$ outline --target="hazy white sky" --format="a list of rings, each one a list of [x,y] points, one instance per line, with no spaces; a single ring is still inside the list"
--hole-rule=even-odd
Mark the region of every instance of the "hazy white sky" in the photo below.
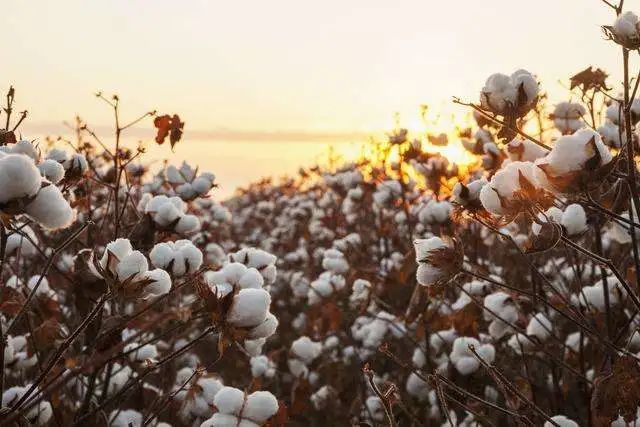
[[[126,114],[154,109],[181,114],[191,129],[342,131],[367,131],[387,126],[396,110],[405,117],[416,116],[419,104],[446,105],[454,94],[475,100],[488,74],[526,68],[537,74],[556,97],[565,96],[557,80],[591,64],[606,68],[619,80],[619,49],[605,40],[598,25],[611,23],[613,13],[598,0],[442,0],[333,0],[207,1],[183,0],[37,1],[20,2],[1,0],[5,5],[2,19],[3,37],[3,86],[16,85],[20,106],[31,110],[31,124],[54,124],[81,112],[91,123],[108,123],[108,112],[91,95],[97,89],[120,94]],[[640,0],[627,0],[627,9],[640,12]]]

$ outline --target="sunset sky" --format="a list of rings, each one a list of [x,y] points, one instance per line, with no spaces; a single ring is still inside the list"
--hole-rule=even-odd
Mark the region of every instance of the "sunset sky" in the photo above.
[[[120,94],[125,114],[133,115],[151,109],[180,113],[195,138],[216,140],[218,144],[236,140],[286,145],[309,139],[358,139],[357,135],[388,128],[396,111],[409,126],[417,120],[420,103],[462,115],[464,111],[449,102],[454,94],[474,101],[488,74],[525,68],[538,75],[553,100],[564,99],[567,93],[557,81],[591,64],[608,69],[614,83],[620,80],[619,49],[605,40],[598,25],[612,23],[614,13],[598,0],[539,0],[535,2],[510,0],[410,1],[343,0],[305,1],[149,1],[113,0],[104,2],[66,1],[7,2],[2,20],[4,37],[3,86],[14,85],[18,91],[18,108],[28,108],[31,116],[23,131],[37,134],[60,133],[59,123],[80,113],[93,125],[109,124],[109,113],[91,94],[97,90]],[[640,0],[627,0],[625,9],[640,12]],[[242,144],[238,144],[238,152],[225,148],[238,159],[243,159]]]

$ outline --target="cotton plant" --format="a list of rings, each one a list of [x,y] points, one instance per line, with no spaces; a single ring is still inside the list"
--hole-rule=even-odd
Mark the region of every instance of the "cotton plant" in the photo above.
[[[11,216],[23,214],[32,219],[46,229],[56,229],[65,228],[71,225],[75,219],[76,214],[67,201],[58,187],[42,178],[40,172],[32,158],[22,154],[6,154],[0,151],[0,202],[0,212],[6,215]]]
[[[590,129],[581,129],[570,135],[563,136],[558,139],[550,152],[544,157],[536,160],[534,169],[535,176],[534,180],[541,186],[555,193],[568,194],[590,187],[600,179],[602,174],[607,173],[613,158],[611,153],[598,133]]]
[[[227,263],[222,269],[214,272],[210,271],[205,274],[206,285],[201,287],[199,293],[204,302],[206,308],[211,314],[213,322],[227,328],[230,335],[240,338],[254,340],[268,337],[274,334],[278,326],[278,319],[270,312],[271,296],[265,288],[266,284],[265,275],[270,280],[272,273],[275,280],[275,269],[270,269],[269,265],[257,265],[265,261],[273,261],[270,256],[263,255],[259,252],[245,251],[246,257],[242,256],[236,258],[258,266],[260,270],[238,262]],[[249,252],[254,255],[250,259]]]
[[[248,427],[259,427],[263,425],[278,412],[279,404],[277,400],[270,392],[264,391],[256,391],[250,394],[247,394],[240,390],[232,387],[224,387],[216,393],[214,400],[214,404],[218,411],[209,419],[203,422],[200,426],[207,427],[211,427],[231,425],[240,425]]]
[[[215,375],[199,373],[188,367],[184,367],[177,372],[174,387],[176,391],[176,399],[181,402],[180,411],[181,418],[186,422],[192,422],[195,420],[202,422],[212,416],[214,412],[214,399],[216,395],[224,386],[221,380]]]
[[[129,239],[119,238],[106,245],[103,255],[94,265],[97,274],[107,280],[116,291],[121,292],[126,297],[139,296],[145,299],[150,298],[156,298],[169,292],[172,285],[171,277],[166,271],[158,268],[150,270],[146,256],[141,252],[133,249]]]
[[[172,165],[167,166],[164,172],[166,181],[173,187],[176,194],[184,201],[189,201],[199,197],[205,197],[215,185],[215,175],[211,173],[207,172],[198,173],[198,169],[191,166],[184,161],[180,167]]]
[[[507,115],[514,114],[521,116],[527,113],[533,106],[537,100],[539,91],[538,84],[534,76],[526,70],[518,70],[510,75],[497,73],[490,76],[487,80],[482,90],[480,99],[482,107],[487,109],[498,115]]]
[[[53,413],[53,409],[51,404],[48,400],[43,400],[28,410],[24,415],[27,421],[28,422],[33,425],[45,425],[52,419]],[[30,383],[23,386],[14,386],[5,390],[2,395],[2,407],[10,407],[19,401],[27,392],[31,387]]]
[[[555,126],[562,134],[570,134],[586,126],[582,118],[587,114],[586,108],[582,104],[571,102],[560,102],[555,107],[554,111],[551,116]]]
[[[198,217],[187,213],[187,206],[181,198],[177,197],[168,197],[164,195],[153,196],[149,193],[145,193],[140,201],[138,205],[138,209],[150,217],[155,227],[160,230],[172,231],[183,235],[193,233],[200,229],[200,221]]]
[[[322,352],[323,348],[322,343],[316,342],[306,336],[302,336],[293,342],[290,349],[290,355],[287,361],[290,372],[297,378],[309,376],[309,366]]]
[[[170,241],[156,244],[149,253],[150,260],[153,266],[169,272],[174,277],[179,277],[197,272],[203,263],[203,254],[190,240],[182,239],[174,242]]]

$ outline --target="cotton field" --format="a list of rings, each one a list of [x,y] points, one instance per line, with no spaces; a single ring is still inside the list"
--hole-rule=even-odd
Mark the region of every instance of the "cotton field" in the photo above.
[[[617,17],[602,28],[613,50],[619,51],[624,80],[618,83],[594,65],[570,77],[565,101],[549,106],[534,70],[502,70],[487,77],[475,100],[454,99],[473,114],[474,123],[458,128],[456,142],[434,134],[414,134],[400,125],[383,139],[371,142],[374,154],[349,162],[300,168],[299,174],[281,180],[265,179],[238,190],[228,201],[218,199],[216,171],[201,170],[195,160],[152,168],[143,147],[131,148],[122,139],[134,124],[156,130],[155,144],[169,144],[176,151],[189,142],[180,115],[149,112],[137,118],[124,117],[119,98],[98,93],[97,99],[114,118],[114,144],[104,142],[91,127],[78,118],[73,140],[32,140],[20,130],[28,114],[15,112],[16,92],[11,87],[0,120],[7,124],[0,132],[0,358],[0,426],[201,426],[205,427],[316,426],[635,426],[640,417],[640,241],[638,160],[640,109],[637,72],[629,64],[640,46],[640,21],[635,14],[605,1]],[[432,144],[460,143],[476,160],[463,164],[425,150]]]

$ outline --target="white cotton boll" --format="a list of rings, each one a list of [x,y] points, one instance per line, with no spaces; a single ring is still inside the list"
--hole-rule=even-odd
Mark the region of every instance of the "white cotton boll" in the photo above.
[[[132,245],[128,239],[123,238],[119,238],[107,244],[103,255],[100,261],[100,264],[103,269],[107,269],[108,257],[109,252],[115,256],[118,260],[122,260],[129,254],[133,251]]]
[[[213,179],[207,179],[206,177],[200,176],[199,176],[192,182],[192,186],[195,192],[196,192],[200,195],[206,195],[212,187]]]
[[[504,114],[508,113],[509,108],[524,107],[532,104],[538,96],[538,84],[533,76],[527,70],[518,70],[510,76],[498,73],[491,75],[487,80],[481,92],[481,105],[497,114]],[[524,103],[523,105],[516,105],[521,86],[526,99],[520,101]]]
[[[269,293],[262,289],[241,289],[233,298],[232,306],[227,317],[227,321],[231,324],[238,327],[253,327],[262,323],[266,318],[271,300]]]
[[[186,183],[178,186],[175,190],[178,195],[184,200],[190,200],[196,197],[198,193],[196,191],[190,183]]]
[[[135,343],[131,343],[124,347],[124,352],[128,352],[136,348],[138,349],[128,354],[129,359],[133,362],[142,362],[148,359],[154,359],[158,356],[158,352],[156,346],[152,344],[146,344],[138,348],[139,344]]]
[[[319,389],[311,395],[310,399],[313,405],[316,410],[321,410],[325,408],[332,397],[335,393],[332,387],[325,385]]]
[[[162,227],[171,225],[181,218],[182,213],[174,204],[170,203],[166,203],[157,208],[154,214],[154,218],[155,222]]]
[[[527,335],[537,337],[540,341],[544,341],[551,336],[552,326],[551,322],[544,313],[536,313],[531,319],[526,329]]]
[[[50,159],[54,160],[60,163],[63,163],[70,159],[66,151],[61,149],[55,148],[54,148],[47,153],[47,158]]]
[[[89,169],[88,163],[85,156],[78,153],[74,153],[68,160],[64,162],[63,166],[65,170],[73,170],[80,175],[84,175]]]
[[[560,190],[554,188],[547,178],[547,173],[555,177],[561,176],[573,172],[583,170],[585,163],[595,155],[592,145],[589,142],[593,140],[600,156],[600,161],[597,168],[607,164],[612,160],[612,156],[609,150],[603,142],[599,134],[591,129],[581,129],[570,135],[564,135],[557,139],[551,151],[543,158],[536,160],[535,176],[540,185],[553,190]],[[545,166],[545,171],[540,167]]]
[[[3,204],[13,199],[33,196],[37,194],[40,188],[41,180],[40,172],[31,158],[23,155],[16,154],[14,155],[6,155],[0,158],[0,204]]]
[[[312,341],[309,337],[304,336],[299,338],[292,343],[291,350],[292,354],[298,359],[306,364],[310,364],[314,360],[321,354],[322,350],[322,343]]]
[[[38,166],[42,176],[54,184],[56,184],[61,181],[64,177],[65,173],[64,167],[59,163],[55,161],[50,159],[46,159],[45,161],[41,162]]]
[[[22,154],[27,156],[37,162],[39,160],[40,156],[38,151],[32,142],[25,140],[21,140],[11,146],[10,153],[17,154]]]
[[[238,414],[244,403],[244,392],[233,387],[225,386],[217,392],[214,398],[214,404],[220,413],[229,414]]]
[[[611,28],[618,42],[631,49],[635,49],[640,42],[640,26],[638,17],[632,12],[628,11],[618,16],[615,21],[613,26]]]
[[[562,427],[579,427],[579,424],[567,417],[563,415],[557,415],[550,418],[559,426]],[[552,427],[555,425],[548,421],[544,422],[544,427]]]
[[[532,162],[539,158],[543,157],[547,154],[547,150],[527,139],[517,136],[507,144],[507,153],[510,160],[517,161]]]
[[[498,171],[491,179],[488,185],[485,185],[480,192],[480,200],[484,208],[491,213],[501,215],[505,213],[501,200],[502,199],[507,201],[511,200],[514,193],[520,190],[520,174],[532,184],[536,185],[536,179],[534,173],[534,164],[530,162],[522,162],[516,161],[510,163]]]
[[[307,377],[308,373],[308,368],[305,363],[297,359],[287,359],[287,363],[289,370],[294,377],[299,378],[303,378]]]
[[[64,198],[59,188],[51,184],[41,188],[34,200],[29,203],[25,209],[25,213],[44,227],[48,229],[52,229],[65,228],[69,226],[75,221],[76,213]]]
[[[165,172],[166,179],[172,184],[183,184],[187,181],[178,168],[173,165],[169,165]],[[183,166],[186,165],[183,161]]]
[[[268,357],[263,355],[257,356],[251,357],[250,362],[252,376],[255,378],[262,377],[262,376],[269,377],[274,376],[267,373],[272,369],[270,361]]]
[[[142,427],[143,423],[143,415],[139,412],[135,410],[131,409],[127,409],[123,410],[117,409],[111,412],[109,416],[109,425],[113,427]]]
[[[518,320],[518,311],[511,297],[507,294],[503,292],[496,292],[486,296],[484,300],[484,305],[486,308],[484,311],[484,316],[486,320],[493,320],[489,326],[489,333],[494,339],[499,339],[512,329],[511,325]]]
[[[142,274],[142,278],[153,280],[153,282],[144,287],[143,292],[144,297],[147,298],[151,297],[154,298],[166,294],[170,291],[172,284],[171,279],[169,275],[165,270],[159,269],[155,269],[153,270],[147,271]]]
[[[601,136],[604,143],[608,146],[615,148],[619,148],[623,145],[623,141],[625,138],[625,133],[621,130],[619,126],[607,120],[602,126],[598,127],[597,131]]]
[[[37,284],[38,288],[36,294],[39,295],[46,295],[52,292],[47,279],[45,276],[35,275],[28,280],[27,285],[29,291],[33,291]]]
[[[587,222],[586,214],[582,206],[578,204],[572,204],[566,207],[562,215],[561,224],[564,226],[567,233],[570,236],[581,234],[588,229]]]
[[[561,102],[556,105],[552,118],[554,119],[554,124],[558,130],[564,134],[572,133],[586,125],[582,119],[582,117],[587,113],[585,108],[582,104],[567,102]]]
[[[547,222],[547,220],[560,224],[562,220],[563,214],[562,210],[554,206],[553,206],[545,211],[545,215],[538,214],[538,219],[542,222]],[[536,222],[532,222],[532,231],[534,235],[538,235],[543,227]]]
[[[418,375],[412,372],[407,380],[406,387],[407,392],[412,396],[416,397],[418,400],[423,401],[427,399],[429,392],[429,388],[428,384],[421,379]]]
[[[199,230],[201,225],[199,220],[197,216],[189,214],[180,217],[178,222],[175,227],[175,232],[182,234],[186,234],[193,233]]]
[[[329,249],[324,252],[322,264],[323,268],[332,272],[336,274],[342,274],[346,273],[349,269],[349,265],[344,256],[343,253],[335,249]]]
[[[248,338],[253,339],[262,338],[266,338],[274,334],[277,329],[279,322],[275,315],[268,313],[264,321],[257,326],[250,330],[248,334]]]
[[[247,396],[246,401],[241,416],[257,423],[257,424],[261,424],[265,422],[270,418],[277,413],[279,405],[277,399],[270,392],[264,391],[257,391]]]
[[[173,259],[175,252],[173,248],[170,244],[166,242],[155,244],[149,254],[150,261],[155,267],[162,268],[166,268]]]
[[[186,273],[193,273],[199,269],[203,261],[203,257],[202,253],[191,241],[183,239],[175,242],[175,249],[179,251],[183,258],[186,266]]]
[[[364,302],[368,300],[371,292],[372,286],[370,282],[366,280],[360,279],[356,279],[352,286],[352,293],[350,296],[350,302],[353,304],[359,304]]]
[[[39,240],[31,227],[19,225],[15,228],[20,228],[21,233],[7,231],[8,235],[5,250],[5,255],[8,256],[19,250],[21,255],[25,257],[30,257],[39,253],[33,243],[38,244]]]
[[[216,395],[224,386],[222,382],[218,379],[214,377],[202,377],[198,380],[197,384],[201,389],[202,396],[208,404],[213,404]]]
[[[421,348],[416,348],[413,353],[412,358],[412,362],[415,367],[420,368],[424,367],[426,364],[426,356],[424,352]]]
[[[206,259],[209,264],[214,267],[221,267],[224,263],[226,256],[224,249],[216,243],[208,243],[205,248]]]
[[[264,283],[264,279],[258,270],[254,268],[248,268],[236,283],[242,288],[254,288],[259,289],[263,287]]]
[[[127,255],[117,264],[116,271],[116,276],[121,282],[131,278],[136,279],[140,278],[142,274],[148,270],[148,263],[146,257],[139,251],[135,250]]]
[[[481,345],[477,339],[470,337],[459,337],[454,340],[450,357],[450,358],[459,373],[463,375],[470,375],[479,369],[480,363],[468,346],[473,346],[475,350],[484,361],[489,364],[493,363],[495,356],[495,348],[490,344],[483,344]]]

